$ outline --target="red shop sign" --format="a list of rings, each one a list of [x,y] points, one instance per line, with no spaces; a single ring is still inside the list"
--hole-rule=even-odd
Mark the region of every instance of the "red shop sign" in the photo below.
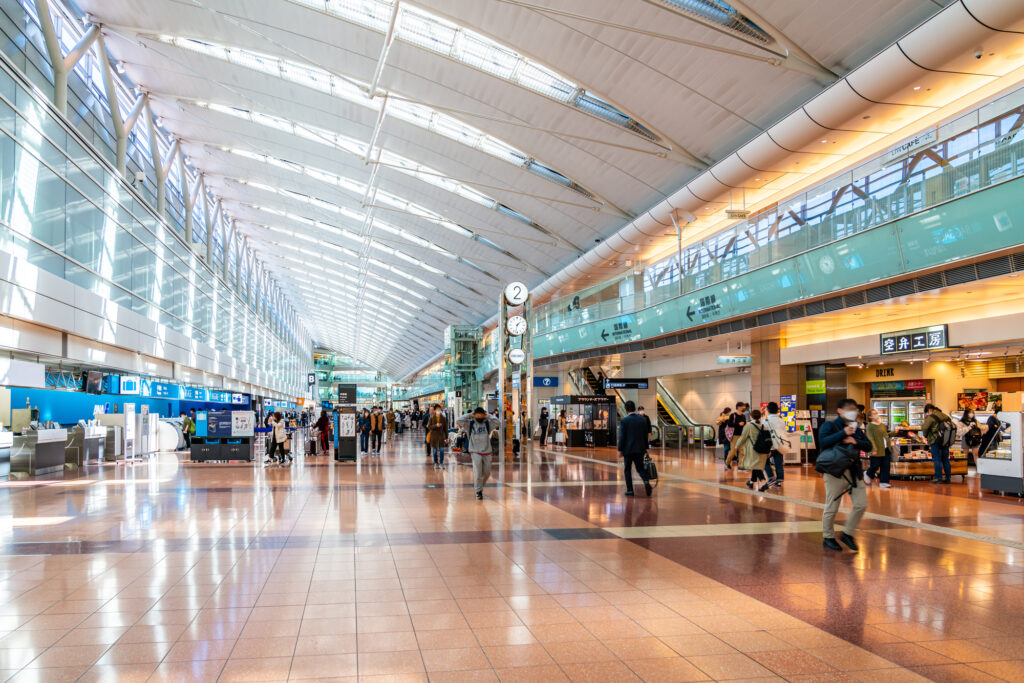
[[[925,380],[910,380],[905,382],[905,388],[908,390],[925,390]]]

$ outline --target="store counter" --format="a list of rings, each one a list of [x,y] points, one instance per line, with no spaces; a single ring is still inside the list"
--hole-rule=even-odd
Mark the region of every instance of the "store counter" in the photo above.
[[[65,464],[65,448],[68,433],[66,429],[48,429],[31,431],[23,435],[14,435],[10,463],[10,476],[19,479],[62,471]]]
[[[0,431],[0,481],[4,481],[8,480],[10,473],[10,458],[14,434],[9,431]]]
[[[101,425],[89,425],[85,427],[75,426],[70,432],[65,448],[65,463],[67,467],[72,468],[80,467],[86,462],[92,460],[102,460],[106,444],[108,432],[108,427]]]
[[[930,479],[934,477],[934,466],[928,444],[902,439],[895,439],[892,448],[891,477],[899,479]],[[951,476],[966,477],[968,470],[968,462],[965,454],[959,447],[955,446],[950,449]],[[868,460],[864,460],[866,468]]]

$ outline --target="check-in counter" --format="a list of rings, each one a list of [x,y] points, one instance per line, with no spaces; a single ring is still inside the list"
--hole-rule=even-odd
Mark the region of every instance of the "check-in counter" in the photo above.
[[[65,465],[69,468],[76,468],[91,460],[102,460],[105,448],[109,428],[101,425],[89,425],[84,427],[76,426],[70,432],[65,449]]]
[[[0,481],[4,481],[8,480],[10,472],[10,457],[14,434],[9,431],[0,431]]]
[[[14,435],[11,456],[10,477],[19,479],[62,471],[65,464],[65,450],[68,434],[67,429],[45,429]]]

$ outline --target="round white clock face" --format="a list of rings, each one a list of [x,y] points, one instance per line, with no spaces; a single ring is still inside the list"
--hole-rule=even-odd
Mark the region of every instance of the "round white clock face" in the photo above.
[[[523,316],[516,315],[509,318],[506,323],[506,328],[508,333],[513,336],[520,336],[526,332],[528,327],[527,322]]]
[[[504,296],[506,301],[509,305],[516,306],[522,305],[528,297],[529,293],[525,285],[520,282],[511,282],[504,288]]]
[[[525,352],[520,348],[514,348],[509,350],[508,355],[508,360],[513,364],[518,365],[522,363],[525,359]]]

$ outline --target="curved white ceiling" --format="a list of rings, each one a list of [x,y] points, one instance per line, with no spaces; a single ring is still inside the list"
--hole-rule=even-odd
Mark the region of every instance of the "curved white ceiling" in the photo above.
[[[76,0],[103,29],[106,45],[132,80],[149,93],[153,109],[184,150],[288,292],[318,342],[401,377],[438,354],[445,325],[481,322],[493,314],[502,283],[515,278],[536,286],[583,258],[590,249],[690,181],[752,139],[754,160],[758,136],[787,113],[943,7],[949,0],[816,0],[750,0],[730,2],[772,39],[769,43],[735,31],[721,13],[688,14],[686,8],[715,5],[716,0],[435,0],[401,3],[395,40],[384,50],[392,3],[361,0]],[[949,58],[937,45],[921,59],[945,63]]]

